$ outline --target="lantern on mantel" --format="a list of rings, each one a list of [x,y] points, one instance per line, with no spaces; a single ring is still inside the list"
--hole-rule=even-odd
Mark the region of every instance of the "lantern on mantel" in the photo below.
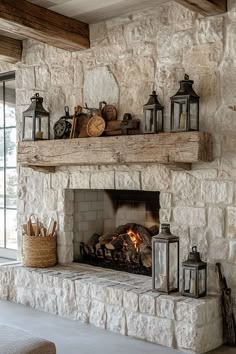
[[[31,99],[31,105],[27,110],[23,112],[23,125],[22,140],[46,140],[50,139],[50,117],[49,112],[46,111],[43,106],[43,99],[37,92]]]
[[[192,247],[192,252],[190,252],[188,260],[182,263],[183,277],[182,291],[182,295],[189,297],[198,298],[206,296],[207,292],[207,263],[202,261],[200,257],[200,253],[197,250],[197,246]]]
[[[194,80],[189,80],[189,76],[185,73],[185,79],[180,81],[180,87],[179,91],[175,95],[171,97],[171,131],[174,132],[195,131],[199,131],[199,104],[200,98],[195,92],[192,87],[194,83]]]
[[[156,133],[163,132],[163,122],[164,108],[160,103],[157,96],[156,91],[153,91],[147,103],[143,106],[144,114],[144,133]]]
[[[153,288],[152,286],[154,292],[170,293],[179,291],[179,238],[171,234],[169,224],[162,224],[160,233],[152,238],[152,280]]]

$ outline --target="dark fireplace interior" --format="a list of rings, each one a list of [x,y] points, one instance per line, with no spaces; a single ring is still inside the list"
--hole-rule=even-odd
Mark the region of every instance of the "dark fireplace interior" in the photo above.
[[[101,267],[114,269],[139,274],[151,276],[152,258],[152,237],[159,233],[159,192],[116,190],[103,190],[97,191],[75,190],[74,221],[74,261]]]

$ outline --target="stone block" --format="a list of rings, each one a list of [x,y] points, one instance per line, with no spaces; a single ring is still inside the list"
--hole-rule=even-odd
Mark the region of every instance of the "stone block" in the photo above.
[[[23,67],[20,67],[16,72],[16,85],[18,89],[27,89],[27,90],[36,88],[35,87],[35,68],[32,66],[27,66]]]
[[[70,179],[69,188],[74,189],[90,189],[90,172],[85,172],[77,171],[75,174],[75,172],[71,174]]]
[[[81,297],[88,298],[90,297],[90,285],[88,281],[86,280],[76,280],[75,283],[76,295],[78,299],[78,303]]]
[[[200,181],[193,176],[193,175],[179,171],[175,171],[172,173],[173,179],[173,184],[174,198],[175,202],[178,202],[178,206],[181,202],[181,205],[185,206],[187,205],[191,206],[195,206],[196,202],[199,201],[200,195],[199,190],[200,192]]]
[[[225,216],[224,209],[217,207],[210,207],[208,210],[208,226],[211,230],[213,237],[223,237],[224,235],[224,222]]]
[[[44,191],[44,203],[45,209],[52,210],[57,210],[58,195],[57,191],[51,190],[49,189]]]
[[[90,70],[86,70],[84,73],[84,97],[86,97],[86,101],[89,107],[96,107],[99,101],[104,101],[109,102],[109,104],[113,104],[117,105],[119,101],[119,88],[116,80],[114,76],[107,66],[102,66],[100,67],[94,68]],[[101,86],[103,88],[101,91]]]
[[[89,323],[94,325],[97,327],[105,329],[106,325],[106,311],[104,303],[101,302],[96,300],[93,300],[91,304],[91,308],[89,318]]]
[[[140,294],[139,299],[139,309],[141,313],[149,314],[154,316],[156,313],[156,299],[161,295],[151,292],[147,292],[149,293]]]
[[[160,195],[160,204],[161,208],[167,209],[171,208],[172,204],[172,195],[171,193],[161,192]]]
[[[235,237],[236,235],[236,207],[228,207],[227,210],[227,235],[230,237]]]
[[[58,228],[60,231],[69,232],[73,232],[74,224],[74,219],[72,215],[65,215],[64,213],[60,213],[59,216],[59,223]]]
[[[183,207],[177,207],[173,209],[173,218],[176,223],[180,225],[198,226],[205,226],[206,224],[206,212],[205,208],[184,207]]]
[[[123,298],[123,304],[124,308],[130,311],[137,312],[138,312],[139,306],[139,297],[138,293],[135,292],[131,290],[129,291],[124,291]]]
[[[233,241],[233,240],[229,242],[229,262],[236,264],[236,241]]]
[[[140,172],[135,171],[131,172],[118,172],[118,170],[115,174],[115,183],[116,189],[124,190],[128,189],[129,190],[140,190]]]
[[[52,174],[51,178],[51,182],[52,188],[56,190],[60,189],[64,189],[68,188],[69,184],[69,173],[60,171],[53,174]]]
[[[90,297],[87,298],[83,297],[78,297],[76,294],[77,298],[77,305],[78,313],[85,314],[88,316],[90,312],[91,305],[91,301],[92,301]]]
[[[16,302],[33,308],[35,307],[35,295],[32,289],[27,289],[23,287],[18,287],[17,290],[16,298]]]
[[[113,171],[109,171],[105,172],[96,172],[91,175],[91,188],[94,189],[115,189],[115,176]]]
[[[175,315],[176,307],[178,304],[178,302],[180,302],[184,300],[185,299],[183,296],[165,295],[160,295],[156,300],[156,313],[158,317],[166,318],[169,319],[173,320],[175,319]]]
[[[73,253],[73,249],[72,245],[68,246],[69,245],[62,245],[64,246],[58,245],[57,248],[58,263],[65,264],[73,262],[73,257],[74,259]]]
[[[150,316],[148,319],[147,336],[147,340],[156,344],[165,346],[170,347],[174,347],[175,345],[174,324],[170,319],[161,318]]]
[[[167,168],[163,166],[159,165],[155,166],[147,166],[141,173],[142,188],[143,190],[154,191],[165,191],[167,190],[170,184],[170,170]]]
[[[226,204],[230,204],[233,202],[234,194],[234,183],[229,181],[203,181],[202,184],[202,197],[205,202],[209,203],[218,204],[222,203]]]
[[[197,327],[202,326],[207,322],[207,307],[206,303],[207,302],[202,299],[189,299],[191,298],[178,302],[176,305],[176,320],[179,321],[185,321]]]
[[[110,286],[106,287],[106,301],[108,304],[115,305],[122,307],[123,303],[123,292],[122,285],[113,285],[115,286]]]
[[[64,232],[58,231],[57,234],[57,241],[58,245],[67,245],[71,246],[73,242],[74,237],[74,233],[72,232]]]
[[[201,327],[197,327],[188,323],[184,322],[180,322],[176,323],[175,333],[176,335],[177,347],[181,350],[191,351],[199,353],[204,353],[209,351],[220,346],[223,342],[222,337],[222,324],[220,319]]]
[[[135,312],[126,311],[127,327],[127,335],[130,336],[145,340],[147,340],[148,322],[148,316],[143,314],[133,313]]]
[[[208,245],[209,249],[208,254],[208,259],[210,262],[223,261],[228,260],[229,244],[228,240],[226,240],[222,238],[212,238],[208,240]]]
[[[223,29],[224,21],[223,17],[218,17],[220,18],[200,19],[198,22],[198,29],[197,33],[199,41],[201,44],[206,43],[212,43],[223,40]]]
[[[54,65],[51,69],[51,79],[52,81],[54,86],[63,87],[67,85],[69,86],[73,86],[74,82],[74,67],[72,66],[67,66],[63,65],[63,66]]]
[[[107,319],[106,329],[110,330],[110,331],[124,335],[126,334],[126,321],[125,310],[122,308],[118,306],[110,305],[106,305],[106,309]]]
[[[160,222],[163,223],[170,223],[171,219],[171,209],[160,209],[159,214],[160,218]]]
[[[49,313],[57,315],[56,314],[58,313],[57,304],[57,297],[56,295],[52,295],[45,292],[40,291],[36,291],[35,294],[35,308],[40,310],[45,311]]]

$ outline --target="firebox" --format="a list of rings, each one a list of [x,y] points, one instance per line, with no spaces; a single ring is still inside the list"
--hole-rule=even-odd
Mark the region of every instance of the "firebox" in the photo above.
[[[152,266],[152,237],[159,233],[159,192],[116,190],[75,190],[74,207],[74,261],[89,264],[96,266],[151,276]]]

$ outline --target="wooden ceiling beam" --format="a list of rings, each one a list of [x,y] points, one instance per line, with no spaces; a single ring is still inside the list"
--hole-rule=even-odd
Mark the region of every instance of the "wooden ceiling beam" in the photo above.
[[[33,4],[25,0],[15,1],[17,0],[0,0],[0,29],[8,32],[17,34],[27,38],[35,39],[53,46],[55,46],[65,50],[74,51],[89,48],[89,25],[74,19],[64,16],[52,11]]]
[[[205,16],[210,16],[222,14],[226,12],[227,12],[227,0],[174,0],[177,2],[193,11],[198,12]]]
[[[3,36],[4,35],[0,35],[0,60],[2,60],[11,63],[15,63],[21,61],[22,49],[22,41],[20,40],[15,39]]]

